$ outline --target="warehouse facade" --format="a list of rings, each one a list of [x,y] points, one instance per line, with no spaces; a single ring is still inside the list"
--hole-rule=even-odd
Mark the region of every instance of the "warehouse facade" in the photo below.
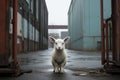
[[[100,25],[101,27],[100,19],[101,21],[100,10],[100,0],[72,0],[68,13],[68,23],[69,35],[71,38],[70,42],[69,43],[69,48],[73,49],[82,50],[95,50],[100,49],[101,45],[101,29]],[[110,17],[111,15],[111,0],[104,0],[104,19],[106,19]]]
[[[49,48],[48,47],[48,12],[47,7],[45,1],[46,0],[18,0],[18,4],[17,21],[17,53],[25,52],[34,51],[45,49]],[[13,23],[15,23],[13,19],[13,12],[16,10],[13,10],[13,1],[15,0],[2,0],[0,3],[0,23],[1,27],[0,28],[1,32],[0,30],[0,67],[9,66],[10,62],[11,64],[10,57],[13,57],[13,51],[11,50],[15,50],[13,48]]]
[[[47,32],[48,34],[47,26],[48,28],[48,13],[46,5],[45,0],[18,0],[18,15],[17,13],[18,21],[17,33],[18,37],[17,38],[18,52],[37,51],[36,50],[44,49],[47,49],[47,44],[48,36]],[[13,11],[12,4],[11,4],[10,9],[10,23],[12,19],[13,17]],[[10,44],[12,41],[12,23],[11,23],[10,24],[10,31],[9,31],[11,35],[11,40]],[[11,2],[12,3],[12,0],[11,0],[10,4]]]

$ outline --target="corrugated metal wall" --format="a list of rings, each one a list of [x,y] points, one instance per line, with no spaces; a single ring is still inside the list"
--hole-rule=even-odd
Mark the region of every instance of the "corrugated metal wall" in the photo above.
[[[43,49],[48,48],[48,14],[47,7],[45,3],[45,0],[41,0],[40,5],[41,9],[40,10],[40,14],[41,18],[40,19],[40,24],[41,28],[40,26],[40,33],[41,31],[40,36],[40,47]]]
[[[100,25],[101,27],[100,20],[100,0],[72,0],[72,1],[68,14],[69,18],[68,23],[69,21],[69,32],[71,39],[70,44],[69,42],[69,47],[73,49],[84,50],[95,50],[100,49],[101,36],[101,32]],[[104,11],[105,16],[103,17],[107,18],[110,17],[111,13],[111,4],[110,0],[104,0],[104,2],[105,8],[104,6],[105,13]]]
[[[84,34],[83,39],[83,49],[88,50],[96,50],[97,48],[97,41],[100,41],[100,34],[101,36],[100,31],[100,0],[90,0],[92,1],[85,0],[84,3],[84,20],[83,31],[84,29],[83,34]]]
[[[83,34],[83,26],[82,28],[83,24],[83,19],[82,21],[83,15],[83,0],[73,0],[70,7],[68,15],[69,20],[68,18],[68,23],[69,33],[71,38],[69,44],[70,42],[70,46],[69,47],[73,49],[82,49],[83,47],[82,42],[84,41],[82,40]]]
[[[2,0],[0,3],[0,66],[4,65],[8,65],[9,53],[10,55],[9,50],[9,24],[8,26],[9,20],[8,22],[9,18],[9,0]]]

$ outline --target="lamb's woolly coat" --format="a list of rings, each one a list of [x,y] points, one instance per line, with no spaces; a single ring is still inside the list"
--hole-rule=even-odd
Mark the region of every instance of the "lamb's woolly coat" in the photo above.
[[[67,55],[65,48],[65,43],[68,42],[69,38],[70,37],[67,37],[63,39],[56,39],[52,37],[49,37],[51,42],[54,44],[54,47],[51,54],[52,54],[52,63],[54,68],[54,72],[58,72],[63,73],[64,71],[64,67],[66,63]]]

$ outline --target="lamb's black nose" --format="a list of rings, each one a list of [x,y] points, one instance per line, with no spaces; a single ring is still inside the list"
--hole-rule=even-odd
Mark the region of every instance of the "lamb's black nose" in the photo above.
[[[62,48],[60,47],[58,47],[57,50],[62,50]]]

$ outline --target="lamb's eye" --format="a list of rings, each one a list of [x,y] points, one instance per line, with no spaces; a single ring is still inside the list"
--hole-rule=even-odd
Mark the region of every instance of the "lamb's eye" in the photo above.
[[[64,44],[63,42],[62,45]]]

